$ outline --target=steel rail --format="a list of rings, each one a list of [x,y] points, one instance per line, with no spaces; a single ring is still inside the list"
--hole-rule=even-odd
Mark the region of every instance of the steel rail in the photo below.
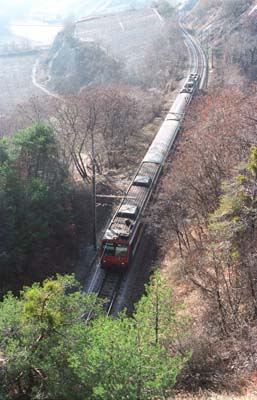
[[[180,23],[180,27],[183,33],[186,40],[186,43],[188,50],[189,48],[190,56],[193,65],[192,73],[197,73],[200,75],[201,79],[199,87],[202,90],[206,82],[207,76],[207,62],[206,57],[202,48],[198,40],[195,38],[187,31],[182,23]],[[195,62],[195,59],[197,59],[197,62]]]
[[[185,42],[188,44],[189,51],[191,52],[191,59],[197,57],[197,64],[193,63],[194,66],[192,71],[193,73],[197,73],[200,75],[201,79],[199,87],[202,90],[206,82],[207,76],[207,62],[206,57],[202,48],[199,42],[196,38],[189,34],[182,23],[180,23],[180,27],[184,35],[184,37],[189,41]]]
[[[105,309],[107,315],[110,315],[120,288],[123,278],[123,276],[119,274],[110,272],[106,272],[106,274],[101,287],[98,294],[98,297],[107,300],[107,301],[104,305],[104,311]]]
[[[101,298],[101,299],[106,300],[106,303],[102,306],[105,311],[107,315],[110,315],[112,311],[114,305],[121,285],[123,279],[123,275],[117,274],[118,273],[115,274],[111,272],[105,272],[105,275],[97,292],[96,293],[97,298]],[[94,313],[93,307],[85,317],[85,322],[87,323],[91,320]],[[97,299],[96,300],[95,304],[97,303]]]

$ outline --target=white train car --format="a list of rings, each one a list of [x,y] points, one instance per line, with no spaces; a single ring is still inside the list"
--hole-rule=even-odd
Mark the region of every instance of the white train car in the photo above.
[[[124,198],[109,225],[102,240],[101,249],[101,266],[106,269],[125,270],[128,266],[133,258],[141,238],[143,230],[142,216],[158,180],[164,163],[172,147],[180,128],[187,108],[199,86],[200,76],[196,74],[190,74],[187,79],[182,89],[176,98],[147,152],[144,157],[136,174],[128,189]]]

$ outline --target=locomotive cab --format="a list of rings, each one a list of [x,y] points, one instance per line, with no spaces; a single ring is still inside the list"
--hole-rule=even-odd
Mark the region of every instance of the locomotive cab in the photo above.
[[[106,232],[102,242],[101,251],[101,264],[102,268],[106,267],[115,269],[115,267],[119,267],[123,269],[127,268],[129,264],[130,255],[131,251],[130,239],[136,227],[135,225],[135,221],[138,215],[139,211],[138,207],[133,205],[127,204],[123,204],[119,209],[112,222]]]
[[[127,242],[123,242],[118,240],[103,240],[101,250],[101,267],[103,268],[108,267],[109,269],[112,265],[113,268],[120,267],[121,269],[125,269],[127,268],[129,264],[130,252],[129,245]]]

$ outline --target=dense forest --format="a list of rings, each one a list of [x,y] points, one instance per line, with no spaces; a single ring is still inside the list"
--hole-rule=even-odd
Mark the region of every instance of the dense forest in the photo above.
[[[0,332],[1,348],[4,353],[4,359],[2,359],[0,395],[7,398],[30,399],[104,399],[151,399],[168,394],[175,383],[177,376],[190,356],[190,351],[181,352],[179,344],[188,323],[187,319],[178,315],[176,308],[172,306],[170,289],[166,288],[159,275],[154,276],[145,295],[138,304],[133,318],[128,318],[124,312],[118,319],[109,318],[104,314],[100,303],[93,294],[87,296],[79,290],[78,284],[71,275],[63,277],[58,276],[56,280],[46,280],[42,286],[35,284],[29,288],[25,288],[19,299],[8,293],[0,307]]]
[[[2,139],[0,143],[0,190],[1,240],[0,275],[2,295],[8,289],[12,288],[17,290],[21,284],[29,283],[36,278],[45,276],[46,271],[54,273],[58,267],[55,263],[58,252],[63,255],[62,263],[72,259],[72,255],[76,250],[75,239],[76,233],[74,229],[76,218],[76,207],[74,203],[74,197],[69,182],[69,175],[58,154],[57,142],[52,129],[44,124],[38,124],[32,127],[19,132],[10,139]]]

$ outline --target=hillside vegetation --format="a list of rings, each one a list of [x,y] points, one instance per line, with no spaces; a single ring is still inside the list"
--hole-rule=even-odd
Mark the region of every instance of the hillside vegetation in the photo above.
[[[52,274],[56,271],[61,270],[70,271],[70,265],[76,253],[76,209],[75,200],[71,188],[68,171],[63,164],[58,152],[57,141],[52,128],[38,124],[14,135],[12,140],[0,140],[0,212],[1,220],[0,235],[1,239],[0,254],[0,295],[11,289],[17,291],[23,284],[27,284],[36,279],[42,279],[48,274]]]
[[[191,112],[171,166],[167,168],[162,188],[158,194],[154,210],[151,214],[159,248],[158,264],[162,263],[162,272],[175,290],[177,301],[185,301],[186,307],[192,318],[191,335],[186,344],[194,351],[191,360],[179,380],[178,389],[191,392],[202,390],[228,391],[241,393],[254,387],[256,372],[256,354],[255,350],[257,343],[256,329],[257,279],[256,273],[257,257],[257,226],[257,163],[256,108],[255,95],[247,97],[238,91],[221,90],[194,100]],[[244,105],[242,110],[241,103],[244,98]]]
[[[221,79],[221,66],[217,73],[215,64],[208,92],[203,93],[194,99],[174,156],[167,170],[155,209],[151,216],[155,220],[156,238],[159,244],[159,264],[161,258],[163,274],[168,277],[178,300],[184,299],[192,317],[192,333],[188,342],[193,352],[192,358],[179,380],[178,389],[187,391],[191,394],[200,390],[212,390],[216,392],[229,392],[232,399],[234,393],[253,393],[256,377],[256,354],[255,350],[257,343],[256,328],[257,260],[256,224],[257,218],[257,117],[255,80],[256,76],[248,75],[249,70],[238,65],[236,73],[241,78],[237,85]],[[232,17],[223,15],[215,29],[224,30],[226,25],[235,27],[236,22],[246,17],[244,4],[240,3],[243,8]],[[204,24],[210,23],[212,4],[208,2],[208,7],[203,14]],[[235,61],[226,64],[227,77],[235,72]],[[199,2],[193,12],[194,14],[203,2]],[[228,20],[232,19],[232,25],[228,25]],[[204,397],[210,398],[207,391]],[[197,26],[200,32],[200,21]],[[215,11],[221,13],[221,8]]]
[[[109,318],[103,313],[99,299],[93,294],[87,296],[81,291],[73,277],[67,276],[45,281],[42,286],[36,284],[23,290],[19,299],[9,293],[0,305],[0,342],[4,358],[0,359],[0,395],[10,399],[39,399],[110,400],[114,399],[149,400],[167,396],[174,384],[177,376],[190,356],[188,351],[183,354],[179,351],[178,337],[183,335],[187,324],[186,319],[178,315],[176,308],[172,306],[170,290],[165,287],[163,282],[157,274],[147,289],[147,295],[142,298],[138,305],[133,318],[127,318],[124,312],[119,318]],[[172,341],[173,347],[169,347]]]
[[[257,47],[256,43],[257,21],[257,15],[256,11],[251,12],[256,3],[254,0],[226,0],[222,1],[204,0],[199,0],[191,12],[189,19],[193,28],[197,28],[196,32],[201,40],[206,51],[213,60],[214,68],[215,82],[219,85],[230,84],[237,85],[244,85],[257,79]]]

